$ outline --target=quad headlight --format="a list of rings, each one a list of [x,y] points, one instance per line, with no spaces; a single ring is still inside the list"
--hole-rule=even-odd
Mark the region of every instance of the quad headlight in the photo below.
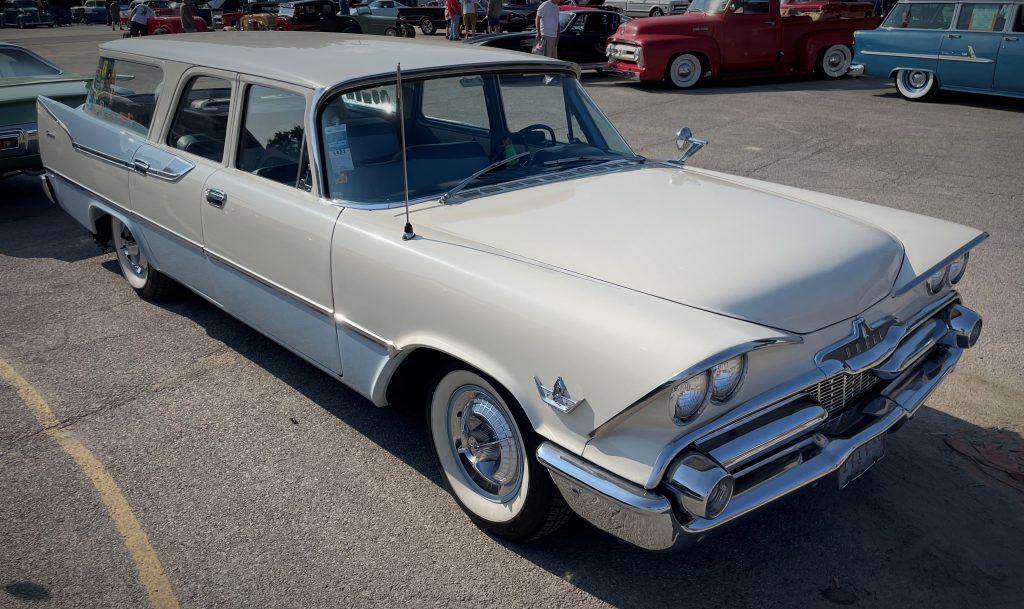
[[[936,271],[927,279],[926,284],[928,290],[930,294],[937,294],[947,283],[951,285],[959,282],[964,276],[969,258],[969,253],[965,253],[955,259],[948,265]]]
[[[718,403],[726,401],[735,394],[741,383],[746,371],[746,355],[742,354],[731,358],[714,366],[707,370],[689,377],[675,384],[670,393],[670,403],[672,407],[673,419],[677,424],[683,424],[697,417],[709,400]]]
[[[948,278],[951,284],[957,284],[962,278],[964,276],[969,258],[969,253],[965,253],[956,259],[949,265]]]
[[[927,280],[926,284],[929,294],[936,294],[944,287],[948,272],[948,266],[935,271]]]

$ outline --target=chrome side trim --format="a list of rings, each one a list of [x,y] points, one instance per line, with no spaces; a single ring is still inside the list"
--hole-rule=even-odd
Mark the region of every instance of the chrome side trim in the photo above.
[[[209,249],[204,247],[204,251],[207,257],[222,264],[291,299],[322,315],[333,319],[333,309],[320,304],[297,293],[239,264]]]
[[[864,50],[860,52],[864,55],[886,56],[906,58],[927,59],[935,60],[939,59],[939,55],[935,54],[926,54],[906,53],[892,52],[872,51]]]
[[[128,161],[117,158],[74,141],[71,144],[72,148],[78,152],[123,169],[132,169],[132,164]]]
[[[828,417],[827,411],[819,405],[808,402],[805,407],[732,439],[709,451],[710,455],[727,470],[731,472],[777,447],[810,431],[825,421]]]
[[[168,236],[180,241],[185,245],[198,252],[203,252],[204,248],[202,244],[191,239],[163,225],[149,219],[134,212],[128,212],[132,218],[150,227],[163,233]]]
[[[954,260],[975,247],[984,241],[989,237],[989,233],[984,232],[949,255],[937,264],[934,265],[906,284],[894,290],[893,295],[898,297],[908,292],[913,288],[926,280],[933,273],[949,264]]]
[[[589,438],[600,437],[631,416],[638,409],[646,405],[653,399],[676,383],[711,368],[736,356],[773,345],[784,344],[799,344],[804,340],[796,335],[781,335],[774,337],[756,340],[741,344],[722,351],[707,358],[693,365],[672,377],[596,428],[589,433]]]
[[[340,313],[334,313],[333,317],[336,323],[373,342],[386,349],[388,354],[388,358],[392,359],[398,355],[401,350],[395,344],[366,328],[349,319]]]
[[[945,55],[939,55],[940,60],[986,64],[995,63],[994,59],[965,56]]]
[[[55,122],[66,132],[70,138],[71,132],[65,123],[54,114],[44,102],[59,103],[44,96],[40,96],[37,100],[37,108],[42,108],[50,117]]]

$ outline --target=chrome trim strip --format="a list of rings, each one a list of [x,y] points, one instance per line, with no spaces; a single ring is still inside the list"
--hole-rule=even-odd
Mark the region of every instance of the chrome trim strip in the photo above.
[[[395,346],[395,344],[366,328],[349,319],[340,313],[334,313],[333,317],[336,323],[373,342],[386,349],[388,354],[388,358],[392,359],[400,353],[401,349]]]
[[[963,56],[943,55],[939,55],[939,60],[986,64],[995,63],[994,59]]]
[[[44,102],[59,103],[44,96],[37,97],[37,108],[41,107],[68,135],[70,138],[71,134],[70,131],[66,124],[52,112]]]
[[[928,277],[936,271],[944,267],[963,254],[971,250],[984,241],[989,238],[989,233],[983,232],[960,248],[956,250],[937,264],[931,267],[906,284],[893,291],[893,295],[897,297],[902,295],[908,292],[919,284],[927,280]]]
[[[951,329],[942,319],[932,318],[930,320],[909,334],[901,342],[898,347],[886,361],[871,370],[872,374],[883,379],[890,379],[894,378],[909,368],[941,341]]]
[[[861,54],[865,55],[886,56],[906,58],[929,59],[938,60],[940,55],[934,54],[922,54],[910,53],[888,52],[863,50],[862,49]]]
[[[802,338],[796,335],[779,336],[752,341],[729,348],[711,356],[693,365],[672,377],[597,427],[588,434],[590,438],[599,437],[605,434],[630,416],[638,409],[645,405],[659,394],[665,391],[676,383],[708,369],[733,357],[769,346],[780,344],[798,344],[803,342]]]
[[[182,235],[171,229],[150,219],[140,215],[135,212],[128,212],[132,218],[157,230],[171,237],[183,242],[183,244],[199,252],[203,252],[204,248],[202,244]]]
[[[828,418],[828,412],[822,407],[812,402],[808,402],[805,407],[737,437],[709,451],[709,455],[728,471],[732,472],[743,465],[769,452],[776,447],[800,436],[818,426]]]
[[[72,140],[71,145],[73,149],[81,153],[107,163],[123,169],[132,169],[131,163],[81,144]]]
[[[334,313],[333,309],[320,304],[297,293],[205,247],[204,252],[207,257],[228,267],[268,287],[326,317],[333,318]]]

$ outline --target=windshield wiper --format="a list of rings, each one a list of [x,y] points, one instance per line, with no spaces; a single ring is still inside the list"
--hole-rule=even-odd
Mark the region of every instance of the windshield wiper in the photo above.
[[[443,194],[439,200],[439,204],[447,204],[450,199],[461,191],[478,178],[494,170],[521,158],[533,156],[533,151],[527,151],[500,160],[474,173]]]
[[[580,156],[560,158],[543,162],[541,165],[548,166],[577,162],[609,162],[621,160],[633,162],[645,162],[647,158],[639,155],[628,156],[608,155],[580,155]]]

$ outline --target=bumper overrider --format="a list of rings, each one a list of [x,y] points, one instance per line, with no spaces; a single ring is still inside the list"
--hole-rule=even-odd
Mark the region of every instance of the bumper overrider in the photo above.
[[[570,507],[587,521],[629,543],[650,550],[673,550],[699,541],[709,533],[769,503],[833,474],[843,487],[881,458],[885,437],[912,417],[931,393],[954,368],[965,349],[975,345],[981,330],[981,316],[954,301],[934,315],[914,325],[884,359],[865,371],[879,380],[841,412],[829,413],[806,392],[798,392],[729,425],[714,430],[683,448],[674,458],[657,488],[648,489],[619,477],[547,441],[538,448],[537,458],[548,470]]]

